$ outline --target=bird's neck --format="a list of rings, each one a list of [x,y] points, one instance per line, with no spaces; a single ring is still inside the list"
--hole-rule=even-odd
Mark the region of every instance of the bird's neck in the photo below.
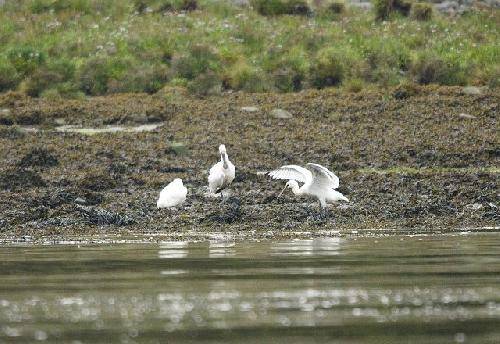
[[[303,193],[299,186],[295,184],[291,186],[292,192],[296,195],[301,195]]]
[[[222,153],[221,156],[221,160],[223,163],[223,168],[226,169],[228,168],[228,158],[226,153]]]

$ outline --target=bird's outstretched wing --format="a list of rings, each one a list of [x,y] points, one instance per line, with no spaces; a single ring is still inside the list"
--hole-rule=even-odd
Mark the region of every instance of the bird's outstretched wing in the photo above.
[[[314,178],[318,180],[319,183],[325,184],[327,187],[335,189],[339,187],[339,179],[334,173],[330,171],[325,167],[318,164],[313,163],[309,163],[305,166],[311,171]]]
[[[268,173],[273,179],[278,179],[295,180],[302,183],[305,183],[313,179],[312,172],[307,169],[297,165],[286,165],[279,168]]]

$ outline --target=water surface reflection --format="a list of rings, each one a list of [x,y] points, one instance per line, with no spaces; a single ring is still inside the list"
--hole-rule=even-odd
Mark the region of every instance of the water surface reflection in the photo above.
[[[126,244],[99,246],[21,246],[0,248],[0,342],[60,341],[101,342],[113,341],[134,342],[191,342],[198,339],[207,342],[279,342],[296,343],[325,341],[386,343],[403,341],[433,343],[470,341],[498,343],[500,334],[500,234],[494,234],[408,237],[404,236],[361,238],[318,238],[307,240],[244,242],[217,240],[202,242],[165,241],[158,244]]]

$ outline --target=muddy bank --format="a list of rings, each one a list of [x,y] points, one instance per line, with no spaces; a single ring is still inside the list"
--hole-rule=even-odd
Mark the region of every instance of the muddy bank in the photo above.
[[[0,235],[4,237],[130,232],[137,233],[169,233],[174,236],[187,231],[194,232],[246,233],[256,237],[293,235],[294,231],[350,231],[357,228],[396,228],[409,231],[427,231],[499,225],[498,199],[499,139],[497,134],[500,97],[486,88],[472,93],[459,87],[449,88],[425,87],[406,93],[396,90],[347,94],[332,90],[303,92],[298,94],[228,94],[218,98],[191,99],[179,89],[156,95],[125,95],[76,101],[52,102],[10,94],[0,95]],[[331,168],[341,179],[340,190],[351,199],[351,203],[332,207],[329,217],[319,216],[314,201],[293,198],[290,192],[280,199],[275,197],[284,183],[270,180],[259,173],[289,163],[303,164],[309,162],[318,162]],[[237,177],[233,185],[231,197],[225,202],[205,196],[206,172],[217,159],[217,145],[225,142],[230,157],[237,167]],[[189,190],[188,200],[180,210],[157,210],[154,203],[161,188],[176,177],[182,178]],[[161,124],[150,131],[76,132],[59,131],[57,127],[70,125],[92,128],[114,125],[133,127],[149,123]],[[275,109],[286,110],[287,116],[277,116]]]

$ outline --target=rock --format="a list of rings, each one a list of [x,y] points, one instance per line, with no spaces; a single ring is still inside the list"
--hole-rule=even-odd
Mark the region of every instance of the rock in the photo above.
[[[188,149],[186,145],[180,142],[170,142],[166,150],[166,153],[178,155],[185,155],[188,153]]]
[[[467,204],[466,207],[468,209],[474,210],[478,210],[482,208],[483,206],[479,203],[474,203],[472,204]]]
[[[6,109],[0,109],[0,125],[13,125],[14,123],[14,121],[11,115],[11,113],[10,109]]]
[[[365,11],[371,11],[373,8],[373,4],[370,2],[360,2],[362,1],[355,2],[353,1],[349,3],[350,8],[351,7],[355,7]]]
[[[61,126],[66,125],[66,120],[63,118],[56,118],[54,121],[54,122],[56,125]]]
[[[436,4],[435,7],[439,12],[446,13],[451,13],[455,12],[458,8],[458,3],[455,1],[444,1],[444,2]]]
[[[259,111],[259,108],[254,106],[251,106],[247,107],[241,107],[241,111],[248,112],[255,112]]]
[[[144,124],[149,122],[149,120],[148,116],[144,113],[139,113],[132,116],[134,124],[135,123]]]
[[[250,6],[250,1],[248,0],[232,0],[233,5],[240,7],[246,7]]]
[[[278,119],[288,119],[293,118],[293,115],[289,112],[285,110],[281,109],[275,109],[270,112],[271,116]]]
[[[466,86],[468,87],[464,87],[462,90],[463,93],[469,95],[478,95],[482,94],[482,92],[481,88],[473,86]]]
[[[464,113],[461,113],[457,116],[464,119],[475,119],[476,117],[472,115]]]
[[[77,198],[73,201],[77,204],[82,205],[86,204],[86,200],[80,197]]]

